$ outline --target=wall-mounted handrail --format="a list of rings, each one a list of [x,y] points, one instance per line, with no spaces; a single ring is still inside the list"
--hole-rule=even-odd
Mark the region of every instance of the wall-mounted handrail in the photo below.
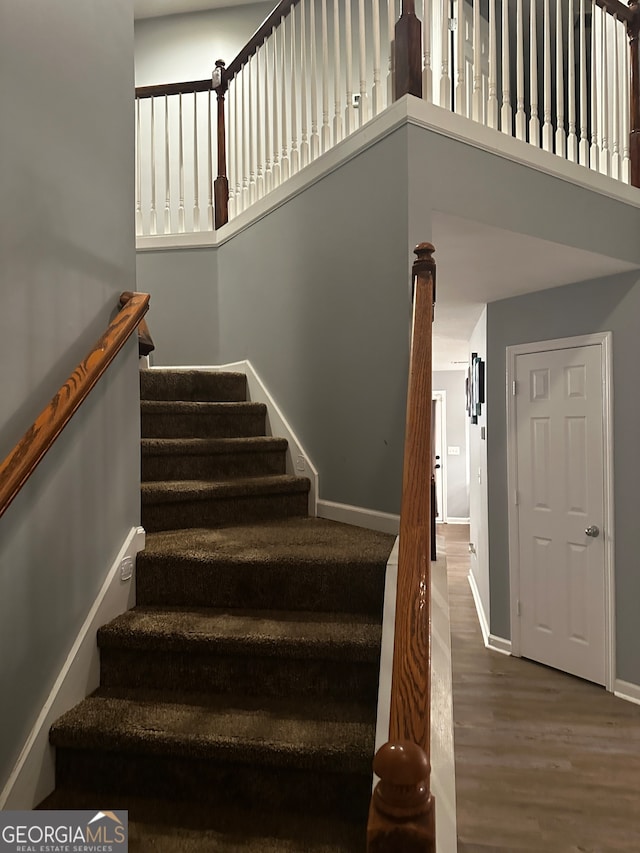
[[[417,257],[413,265],[413,288],[414,298],[404,455],[393,666],[389,731],[389,741],[379,749],[374,762],[374,769],[380,779],[372,797],[368,825],[368,853],[394,853],[398,850],[435,853],[435,803],[430,791],[431,649],[431,488],[432,458],[431,432],[432,366],[432,329],[435,294],[435,266],[432,243],[422,243],[415,250]]]
[[[132,334],[138,327],[148,309],[149,293],[126,293],[122,298],[126,298],[124,306],[113,319],[105,332],[9,454],[0,465],[0,517],[2,516],[52,445]]]

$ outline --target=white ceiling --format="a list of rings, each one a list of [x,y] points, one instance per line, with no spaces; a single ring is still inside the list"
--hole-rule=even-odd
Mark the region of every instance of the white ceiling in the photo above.
[[[154,17],[198,11],[215,8],[245,5],[260,0],[134,0],[134,15],[136,19]],[[273,5],[277,5],[274,0]]]
[[[434,330],[434,370],[465,369],[469,354],[468,341],[486,303],[509,297],[636,269],[632,264],[592,252],[573,248],[442,213],[434,212],[432,220],[432,241],[436,248],[437,274],[437,295]]]

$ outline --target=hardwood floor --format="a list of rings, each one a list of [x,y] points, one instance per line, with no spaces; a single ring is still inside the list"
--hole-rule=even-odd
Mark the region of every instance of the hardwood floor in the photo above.
[[[469,568],[468,525],[442,525],[437,532],[445,535],[451,616],[458,837],[458,853],[547,853],[629,851],[640,853],[640,707],[617,698],[597,686],[538,664],[489,651],[484,646],[467,577]]]

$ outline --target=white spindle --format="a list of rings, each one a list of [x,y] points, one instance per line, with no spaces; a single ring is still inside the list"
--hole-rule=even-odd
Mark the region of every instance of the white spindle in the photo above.
[[[326,152],[331,146],[331,133],[329,123],[329,56],[328,33],[327,10],[327,0],[321,0],[321,28],[322,50],[322,120],[321,135],[322,153]]]
[[[311,160],[317,159],[320,149],[318,129],[318,89],[316,23],[315,0],[310,0],[310,33],[311,87],[311,133],[310,146]]]
[[[368,119],[369,115],[367,91],[366,50],[366,29],[365,6],[365,0],[359,0],[359,51],[360,85],[359,121],[360,125],[364,124]]]
[[[580,18],[579,27],[580,51],[579,62],[580,66],[579,73],[580,99],[579,103],[580,121],[579,159],[580,165],[589,166],[588,112],[587,101],[587,71],[586,48],[586,9],[585,4],[586,0],[580,0]]]
[[[553,148],[553,130],[551,121],[552,111],[552,105],[551,98],[552,94],[551,77],[552,73],[551,64],[550,23],[550,13],[549,0],[544,0],[544,9],[543,36],[544,52],[543,61],[544,65],[543,74],[544,74],[543,81],[544,91],[543,98],[544,120],[542,131],[542,143],[544,150],[552,152]]]
[[[395,22],[396,24],[395,0],[387,0],[387,24],[389,47],[388,69],[387,76],[387,102],[389,106],[394,100],[394,64],[395,42]],[[423,96],[424,94],[424,84],[423,86]]]
[[[141,164],[141,130],[140,107],[140,99],[136,97],[136,235],[140,237],[143,233],[142,200],[142,187]]]
[[[185,233],[185,187],[184,164],[184,137],[183,114],[183,98],[181,92],[179,95],[179,197],[178,220],[178,233]]]
[[[240,142],[242,153],[242,167],[241,171],[242,179],[241,199],[240,210],[245,210],[249,205],[249,167],[250,157],[249,148],[250,144],[249,139],[249,126],[247,106],[248,105],[247,82],[248,75],[246,63],[239,72],[241,85],[242,100],[241,121]]]
[[[286,58],[286,18],[283,18],[281,23],[282,31],[281,35],[280,66],[281,98],[280,110],[281,116],[281,140],[282,144],[281,155],[281,181],[286,181],[290,175],[290,166],[289,153],[287,149],[287,130],[288,124],[287,115],[287,98],[286,83],[287,79]]]
[[[265,193],[265,184],[263,166],[264,157],[263,150],[263,129],[261,119],[261,111],[260,106],[262,89],[261,84],[261,74],[262,54],[266,52],[266,46],[264,50],[258,49],[255,56],[255,79],[256,103],[255,118],[256,126],[255,130],[256,140],[256,156],[257,160],[256,181],[256,196],[258,200],[263,197]]]
[[[422,23],[423,33],[423,59],[422,82],[422,98],[428,102],[432,102],[433,98],[433,83],[432,60],[431,38],[432,24],[432,11],[431,4],[432,0],[424,0],[423,9],[423,19]]]
[[[510,89],[510,56],[508,4],[507,0],[502,0],[502,97],[501,120],[501,131],[512,136],[512,113]]]
[[[346,136],[355,131],[355,117],[353,105],[353,53],[352,30],[352,19],[351,0],[344,0],[345,4],[345,65],[346,93],[345,124]]]
[[[524,77],[524,43],[523,10],[522,0],[517,0],[516,47],[516,105],[515,128],[516,138],[520,140],[526,140],[525,86]]]
[[[480,0],[473,0],[473,81],[472,104],[472,116],[475,121],[483,123],[484,117],[482,82],[481,34],[481,25]]]
[[[619,115],[620,100],[618,44],[618,18],[616,13],[613,17],[613,52],[612,75],[612,144],[611,167],[611,176],[616,179],[620,179],[621,175],[621,167],[620,144],[619,140],[620,132],[620,120]]]
[[[235,215],[241,213],[244,207],[243,190],[242,182],[243,178],[244,159],[243,118],[244,101],[243,96],[243,75],[242,70],[234,77],[235,97],[234,124],[234,142],[233,146],[235,154]]]
[[[341,97],[342,93],[341,65],[340,56],[341,49],[340,44],[340,0],[334,0],[333,23],[333,29],[334,43],[333,47],[334,57],[334,105],[333,134],[334,144],[336,144],[343,138],[342,105]]]
[[[379,0],[373,0],[372,8],[373,24],[373,75],[372,98],[372,115],[374,116],[383,110],[383,102],[381,82],[381,51],[380,28],[380,15]],[[336,6],[339,0],[335,0]]]
[[[558,156],[566,158],[566,133],[564,123],[564,60],[563,39],[562,0],[556,0],[556,121],[555,144],[555,152]],[[568,32],[568,38],[572,36],[572,32]]]
[[[577,162],[578,156],[578,141],[576,131],[576,90],[575,67],[575,33],[573,21],[574,21],[574,0],[568,0],[568,24],[567,28],[568,48],[568,126],[567,149],[567,158],[573,162]]]
[[[200,231],[199,183],[198,137],[197,110],[197,92],[194,92],[193,115],[193,146],[194,196],[193,219],[193,232]]]
[[[540,147],[540,129],[538,95],[538,71],[537,48],[537,19],[536,0],[530,0],[530,61],[529,66],[530,100],[529,143],[537,147]]]
[[[630,66],[629,45],[626,33],[626,28],[620,27],[620,31],[621,47],[620,51],[621,57],[621,70],[620,70],[622,82],[621,93],[621,114],[622,120],[621,124],[622,150],[621,178],[625,183],[630,183],[630,167],[629,134],[630,113],[629,108],[630,99],[629,90],[629,70]]]
[[[228,175],[229,191],[229,198],[228,205],[229,219],[233,219],[238,214],[237,205],[237,200],[238,192],[237,185],[238,163],[238,148],[240,141],[238,137],[237,114],[238,107],[237,98],[237,76],[230,81],[226,98],[228,105],[228,134],[229,144],[227,148],[229,167]]]
[[[273,53],[272,56],[272,99],[271,110],[273,131],[272,150],[273,161],[272,174],[272,182],[274,188],[278,187],[282,181],[280,165],[280,144],[279,99],[279,56],[277,44],[277,27],[272,32]]]
[[[257,199],[256,164],[257,159],[256,152],[256,118],[254,105],[255,101],[255,89],[254,76],[255,62],[256,56],[250,57],[246,65],[246,71],[248,86],[248,130],[249,152],[249,204],[254,204]]]
[[[207,128],[207,162],[208,166],[207,179],[208,202],[207,209],[207,226],[208,230],[212,230],[214,225],[213,186],[214,181],[213,162],[212,139],[212,101],[215,94],[210,90],[207,94],[208,101]],[[228,156],[230,161],[231,149],[229,145]],[[228,114],[230,118],[230,106],[228,106]],[[229,130],[231,127],[231,123],[229,119]]]
[[[489,127],[497,129],[498,125],[497,73],[497,50],[496,43],[497,39],[496,24],[496,0],[489,0],[489,77],[487,111],[487,123]],[[443,21],[443,25],[446,29],[446,16]]]
[[[156,155],[155,132],[155,98],[151,97],[151,138],[150,142],[151,146],[151,189],[150,212],[150,235],[157,235],[156,190]]]
[[[306,166],[309,162],[308,118],[308,111],[307,92],[308,88],[307,61],[307,49],[306,0],[301,0],[300,8],[301,16],[300,30],[301,34],[301,132],[300,158],[301,166]]]
[[[165,204],[164,213],[163,232],[166,234],[172,233],[171,216],[171,197],[170,174],[171,170],[170,149],[170,134],[169,105],[168,96],[165,96],[164,103],[165,156]]]
[[[291,136],[290,161],[290,173],[295,174],[299,169],[298,133],[297,112],[297,75],[296,42],[297,35],[296,30],[296,7],[292,6],[290,14],[290,61],[291,65],[290,72]]]
[[[601,101],[601,118],[600,122],[601,132],[601,145],[600,170],[603,174],[610,175],[610,150],[609,141],[610,123],[609,118],[608,63],[607,24],[609,17],[608,13],[604,10],[600,9],[601,29],[601,42],[602,46],[601,51],[602,62],[601,85],[602,96]]]
[[[269,47],[268,42],[265,42],[264,49],[263,99],[263,117],[265,164],[264,177],[264,185],[265,193],[268,194],[273,188],[273,176],[271,160],[271,154],[272,136],[271,129],[272,111],[273,107],[270,100],[271,92],[270,86]]]
[[[591,29],[591,124],[590,167],[594,170],[598,171],[599,165],[598,128],[598,100],[597,91],[599,84],[597,72],[597,52],[596,27],[595,25],[597,10],[596,0],[592,0]]]
[[[455,101],[454,106],[457,113],[467,116],[467,95],[465,81],[465,37],[464,14],[464,0],[456,0],[457,11],[456,43],[457,47]]]

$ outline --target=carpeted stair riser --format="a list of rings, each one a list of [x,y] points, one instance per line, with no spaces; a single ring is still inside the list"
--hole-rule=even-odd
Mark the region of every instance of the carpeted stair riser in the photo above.
[[[265,436],[265,427],[266,408],[263,404],[253,403],[216,403],[141,401],[141,435],[145,438],[229,438],[259,436]]]
[[[365,825],[371,792],[371,770],[365,768],[360,772],[335,772],[306,768],[299,769],[263,766],[256,762],[247,764],[202,759],[195,756],[180,756],[127,753],[121,749],[117,752],[65,748],[57,750],[56,777],[58,786],[94,792],[100,797],[135,795],[144,790],[145,796],[193,803],[235,806],[244,802],[250,810],[253,803],[258,809],[336,817]]]
[[[192,441],[182,440],[142,440],[142,481],[153,481],[205,479],[224,479],[280,475],[286,472],[286,441],[274,438],[249,438]]]
[[[142,400],[192,401],[197,402],[241,402],[246,400],[247,387],[245,375],[240,373],[183,369],[163,370],[158,368],[151,370],[140,370],[140,391]]]
[[[143,528],[149,532],[187,528],[191,527],[196,519],[199,526],[212,527],[231,525],[242,519],[258,522],[306,515],[308,511],[308,495],[302,491],[289,494],[264,494],[206,500],[184,500],[177,502],[150,503],[143,497],[141,516]]]

